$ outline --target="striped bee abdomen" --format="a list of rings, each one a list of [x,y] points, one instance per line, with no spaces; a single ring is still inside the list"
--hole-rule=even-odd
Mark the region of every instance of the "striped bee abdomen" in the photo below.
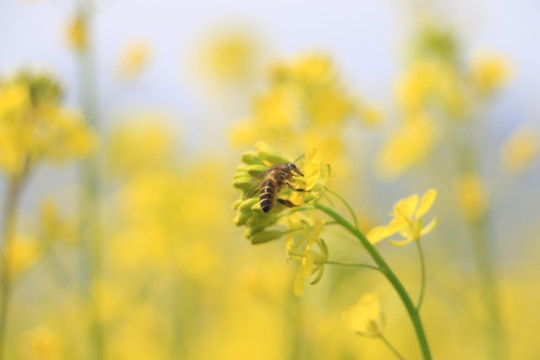
[[[260,190],[259,201],[261,208],[264,213],[268,213],[273,207],[277,190],[277,182],[271,178],[267,178],[262,182]]]

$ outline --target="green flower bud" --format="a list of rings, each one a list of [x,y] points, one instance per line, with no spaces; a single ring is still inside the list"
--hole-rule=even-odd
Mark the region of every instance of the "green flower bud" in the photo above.
[[[268,166],[257,164],[253,165],[250,165],[248,168],[248,173],[253,176],[255,176],[259,174],[268,170],[270,168],[266,167]]]
[[[258,156],[263,159],[273,164],[286,163],[290,162],[290,160],[284,157],[272,148],[265,143],[261,142],[260,142],[256,144],[257,152]]]
[[[252,151],[246,151],[248,152],[244,152],[241,156],[241,161],[245,164],[250,165],[254,165],[258,164],[261,165],[265,165],[263,160],[258,156],[256,152]]]
[[[283,237],[283,231],[274,230],[272,231],[266,231],[255,234],[254,236],[250,238],[250,240],[252,244],[260,244],[264,243],[281,238],[282,235]]]

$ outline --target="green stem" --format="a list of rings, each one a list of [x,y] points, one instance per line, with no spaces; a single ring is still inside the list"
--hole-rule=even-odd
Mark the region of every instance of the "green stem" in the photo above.
[[[351,263],[345,262],[341,262],[331,261],[327,260],[326,262],[325,260],[325,264],[335,265],[347,267],[354,267],[365,268],[375,270],[381,272],[383,271],[378,267],[371,265],[365,264]]]
[[[405,359],[397,350],[394,346],[392,346],[390,342],[381,334],[380,333],[379,337],[391,351],[395,354],[398,359],[403,360]]]
[[[348,221],[340,214],[331,208],[319,202],[315,204],[315,207],[322,211],[339,223],[358,239],[358,242],[364,247],[394,288],[401,299],[404,305],[414,327],[416,335],[422,354],[424,360],[431,359],[430,351],[419,314],[407,292],[404,287],[383,258],[375,248],[364,235],[361,231]]]
[[[0,288],[1,292],[0,315],[0,360],[4,359],[5,353],[5,344],[9,302],[11,293],[10,279],[10,275],[11,268],[9,250],[13,241],[15,231],[18,200],[20,192],[20,182],[17,177],[12,177],[9,181],[6,199],[2,215],[4,216],[2,226],[2,258],[1,271]]]
[[[423,299],[425,291],[425,261],[422,248],[420,241],[420,239],[419,239],[415,241],[417,248],[419,256],[420,265],[421,279],[421,285],[420,292],[416,308],[418,312],[419,312]]]
[[[358,221],[356,215],[351,207],[347,202],[345,199],[335,192],[330,189],[326,187],[325,190],[327,192],[331,194],[337,198],[342,202],[349,212],[353,220],[354,225],[357,229],[358,227]]]

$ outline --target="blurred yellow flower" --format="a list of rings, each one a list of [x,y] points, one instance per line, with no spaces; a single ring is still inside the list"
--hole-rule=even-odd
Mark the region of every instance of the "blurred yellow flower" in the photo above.
[[[511,73],[510,63],[507,59],[499,55],[486,55],[480,55],[473,59],[471,65],[470,73],[472,85],[481,93],[485,94],[489,94],[496,90],[497,90],[509,80]]]
[[[69,221],[61,217],[54,201],[49,198],[42,202],[41,206],[39,223],[40,227],[40,235],[44,243],[49,244],[60,241],[73,245],[77,240],[77,236],[76,225],[74,221]]]
[[[48,328],[44,326],[39,326],[23,334],[20,344],[21,344],[21,354],[23,359],[28,360],[60,360],[62,357],[62,344],[59,336]]]
[[[540,153],[540,134],[537,129],[530,125],[523,125],[514,131],[510,136],[501,151],[501,162],[504,169],[510,173],[516,175],[524,172],[532,167],[533,163],[537,160]]]
[[[473,221],[478,219],[485,214],[487,208],[488,198],[486,186],[480,176],[475,173],[469,173],[460,176],[457,180],[455,185],[460,209],[464,217],[468,220]]]
[[[93,134],[83,121],[80,113],[62,107],[59,103],[61,92],[60,87],[54,78],[46,74],[36,74],[21,70],[13,79],[0,83],[0,167],[9,174],[16,175],[28,170],[32,166],[41,161],[60,163],[75,158],[84,156],[94,149],[96,140]]]
[[[232,29],[223,31],[219,34],[212,36],[204,45],[201,55],[200,63],[202,66],[202,70],[209,79],[219,84],[242,83],[251,80],[254,75],[259,59],[261,49],[255,38],[248,31],[236,30]]]
[[[150,45],[146,41],[138,40],[139,41],[134,41],[128,44],[121,54],[119,58],[117,67],[120,78],[124,80],[131,80],[140,74],[150,61],[151,55]]]
[[[385,141],[376,160],[377,171],[383,176],[387,178],[394,178],[400,176],[411,167],[420,163],[426,159],[430,154],[436,140],[436,127],[432,120],[424,114],[419,114],[408,119],[398,130],[394,130]]]
[[[371,292],[363,295],[357,303],[343,312],[342,316],[345,321],[348,328],[358,334],[370,337],[376,337],[381,336],[384,329],[384,322],[378,295],[376,292]]]
[[[366,236],[371,243],[376,243],[397,233],[405,239],[401,241],[389,241],[393,245],[402,246],[414,241],[418,241],[420,237],[425,235],[433,230],[437,224],[437,218],[434,218],[428,225],[424,226],[422,218],[432,206],[437,196],[437,191],[434,189],[429,189],[422,197],[419,204],[419,196],[415,194],[400,200],[394,206],[393,213],[390,214],[393,218],[387,226],[379,226],[372,229]]]
[[[87,46],[87,28],[86,24],[85,19],[82,14],[76,14],[70,21],[67,25],[65,32],[65,37],[68,44],[70,46],[75,50],[81,52],[85,50]]]
[[[8,276],[11,280],[32,266],[38,258],[39,254],[38,246],[36,241],[33,237],[26,235],[16,235],[8,244],[5,250],[5,260],[7,267]]]

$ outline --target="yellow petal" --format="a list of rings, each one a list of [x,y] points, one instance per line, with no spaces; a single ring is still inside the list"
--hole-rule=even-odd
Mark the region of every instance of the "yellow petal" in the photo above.
[[[294,293],[297,297],[301,297],[304,293],[305,284],[304,282],[303,269],[304,268],[300,267],[296,275],[293,289]]]
[[[433,189],[430,189],[423,195],[418,208],[415,215],[417,219],[421,217],[430,209],[434,202],[437,196],[437,190],[432,188]]]
[[[325,220],[324,219],[320,219],[315,221],[311,235],[307,246],[310,246],[318,240],[323,229],[325,224]]]
[[[305,164],[304,169],[304,173],[306,181],[306,190],[311,190],[316,184],[320,177],[321,173],[321,156],[318,148],[312,147],[307,152]]]
[[[302,267],[301,267],[303,275],[303,278],[306,279],[312,274],[313,270],[313,260],[314,262],[313,252],[307,250],[305,256],[302,260]]]
[[[390,244],[394,246],[404,246],[412,242],[414,239],[410,237],[409,237],[402,240],[395,240],[389,241]]]
[[[417,194],[415,194],[408,197],[409,198],[402,199],[397,202],[394,207],[394,212],[406,218],[411,218],[413,215],[415,210],[418,203],[419,198]]]
[[[368,233],[366,236],[370,243],[374,244],[394,234],[397,230],[388,226],[377,226],[379,227],[372,228]]]
[[[427,234],[433,230],[437,225],[438,223],[438,219],[436,218],[434,218],[429,224],[422,228],[420,235],[423,236]]]

